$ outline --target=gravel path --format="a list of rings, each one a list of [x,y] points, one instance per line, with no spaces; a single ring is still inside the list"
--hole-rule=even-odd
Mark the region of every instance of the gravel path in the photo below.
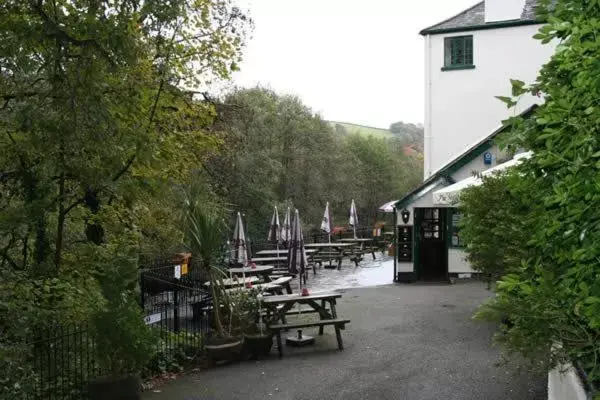
[[[333,327],[327,327],[323,337],[317,337],[317,345],[301,349],[284,348],[285,356],[281,360],[273,356],[260,362],[248,361],[185,375],[160,388],[160,393],[148,392],[144,394],[143,400],[170,399],[174,400],[269,399],[326,400],[330,399],[359,400],[373,399],[430,400],[541,400],[546,398],[546,379],[522,368],[514,361],[504,366],[496,366],[500,359],[498,350],[490,345],[494,327],[488,324],[473,321],[469,318],[478,305],[490,295],[482,282],[466,282],[453,285],[393,285],[345,290],[338,307],[339,315],[352,321],[343,333],[345,351],[337,351]]]

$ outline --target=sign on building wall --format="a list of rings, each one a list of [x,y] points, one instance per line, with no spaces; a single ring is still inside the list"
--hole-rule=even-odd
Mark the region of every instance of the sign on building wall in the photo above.
[[[491,165],[493,160],[493,156],[491,152],[489,151],[488,151],[483,154],[483,161],[485,165]]]
[[[412,234],[413,226],[398,226],[398,261],[403,262],[411,262],[412,260],[413,236]]]

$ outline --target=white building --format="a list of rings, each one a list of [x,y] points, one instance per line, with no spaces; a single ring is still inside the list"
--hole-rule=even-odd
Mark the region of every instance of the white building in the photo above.
[[[542,24],[535,14],[536,0],[485,0],[448,19],[421,31],[425,41],[425,132],[424,183],[399,201],[396,206],[399,234],[394,276],[397,281],[432,280],[445,280],[452,276],[472,273],[471,268],[465,260],[456,223],[460,217],[454,208],[446,204],[434,204],[433,195],[435,191],[495,166],[509,158],[494,145],[494,138],[503,130],[502,121],[516,113],[529,113],[540,98],[526,94],[520,99],[516,110],[509,109],[494,96],[511,96],[511,79],[534,82],[540,68],[554,52],[554,44],[543,45],[532,37]]]

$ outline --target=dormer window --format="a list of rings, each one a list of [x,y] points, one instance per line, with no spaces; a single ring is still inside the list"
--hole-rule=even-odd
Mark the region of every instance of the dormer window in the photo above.
[[[473,38],[472,34],[467,36],[462,36],[446,37],[444,40],[444,66],[441,70],[469,69],[476,68],[473,64]]]

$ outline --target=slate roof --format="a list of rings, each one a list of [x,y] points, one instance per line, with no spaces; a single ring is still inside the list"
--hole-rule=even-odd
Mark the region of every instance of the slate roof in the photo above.
[[[419,33],[423,34],[421,35],[466,30],[470,30],[492,28],[507,26],[524,25],[538,23],[535,10],[537,0],[526,0],[520,19],[508,21],[502,21],[485,23],[485,1],[480,2],[454,16],[439,23],[426,28]]]

